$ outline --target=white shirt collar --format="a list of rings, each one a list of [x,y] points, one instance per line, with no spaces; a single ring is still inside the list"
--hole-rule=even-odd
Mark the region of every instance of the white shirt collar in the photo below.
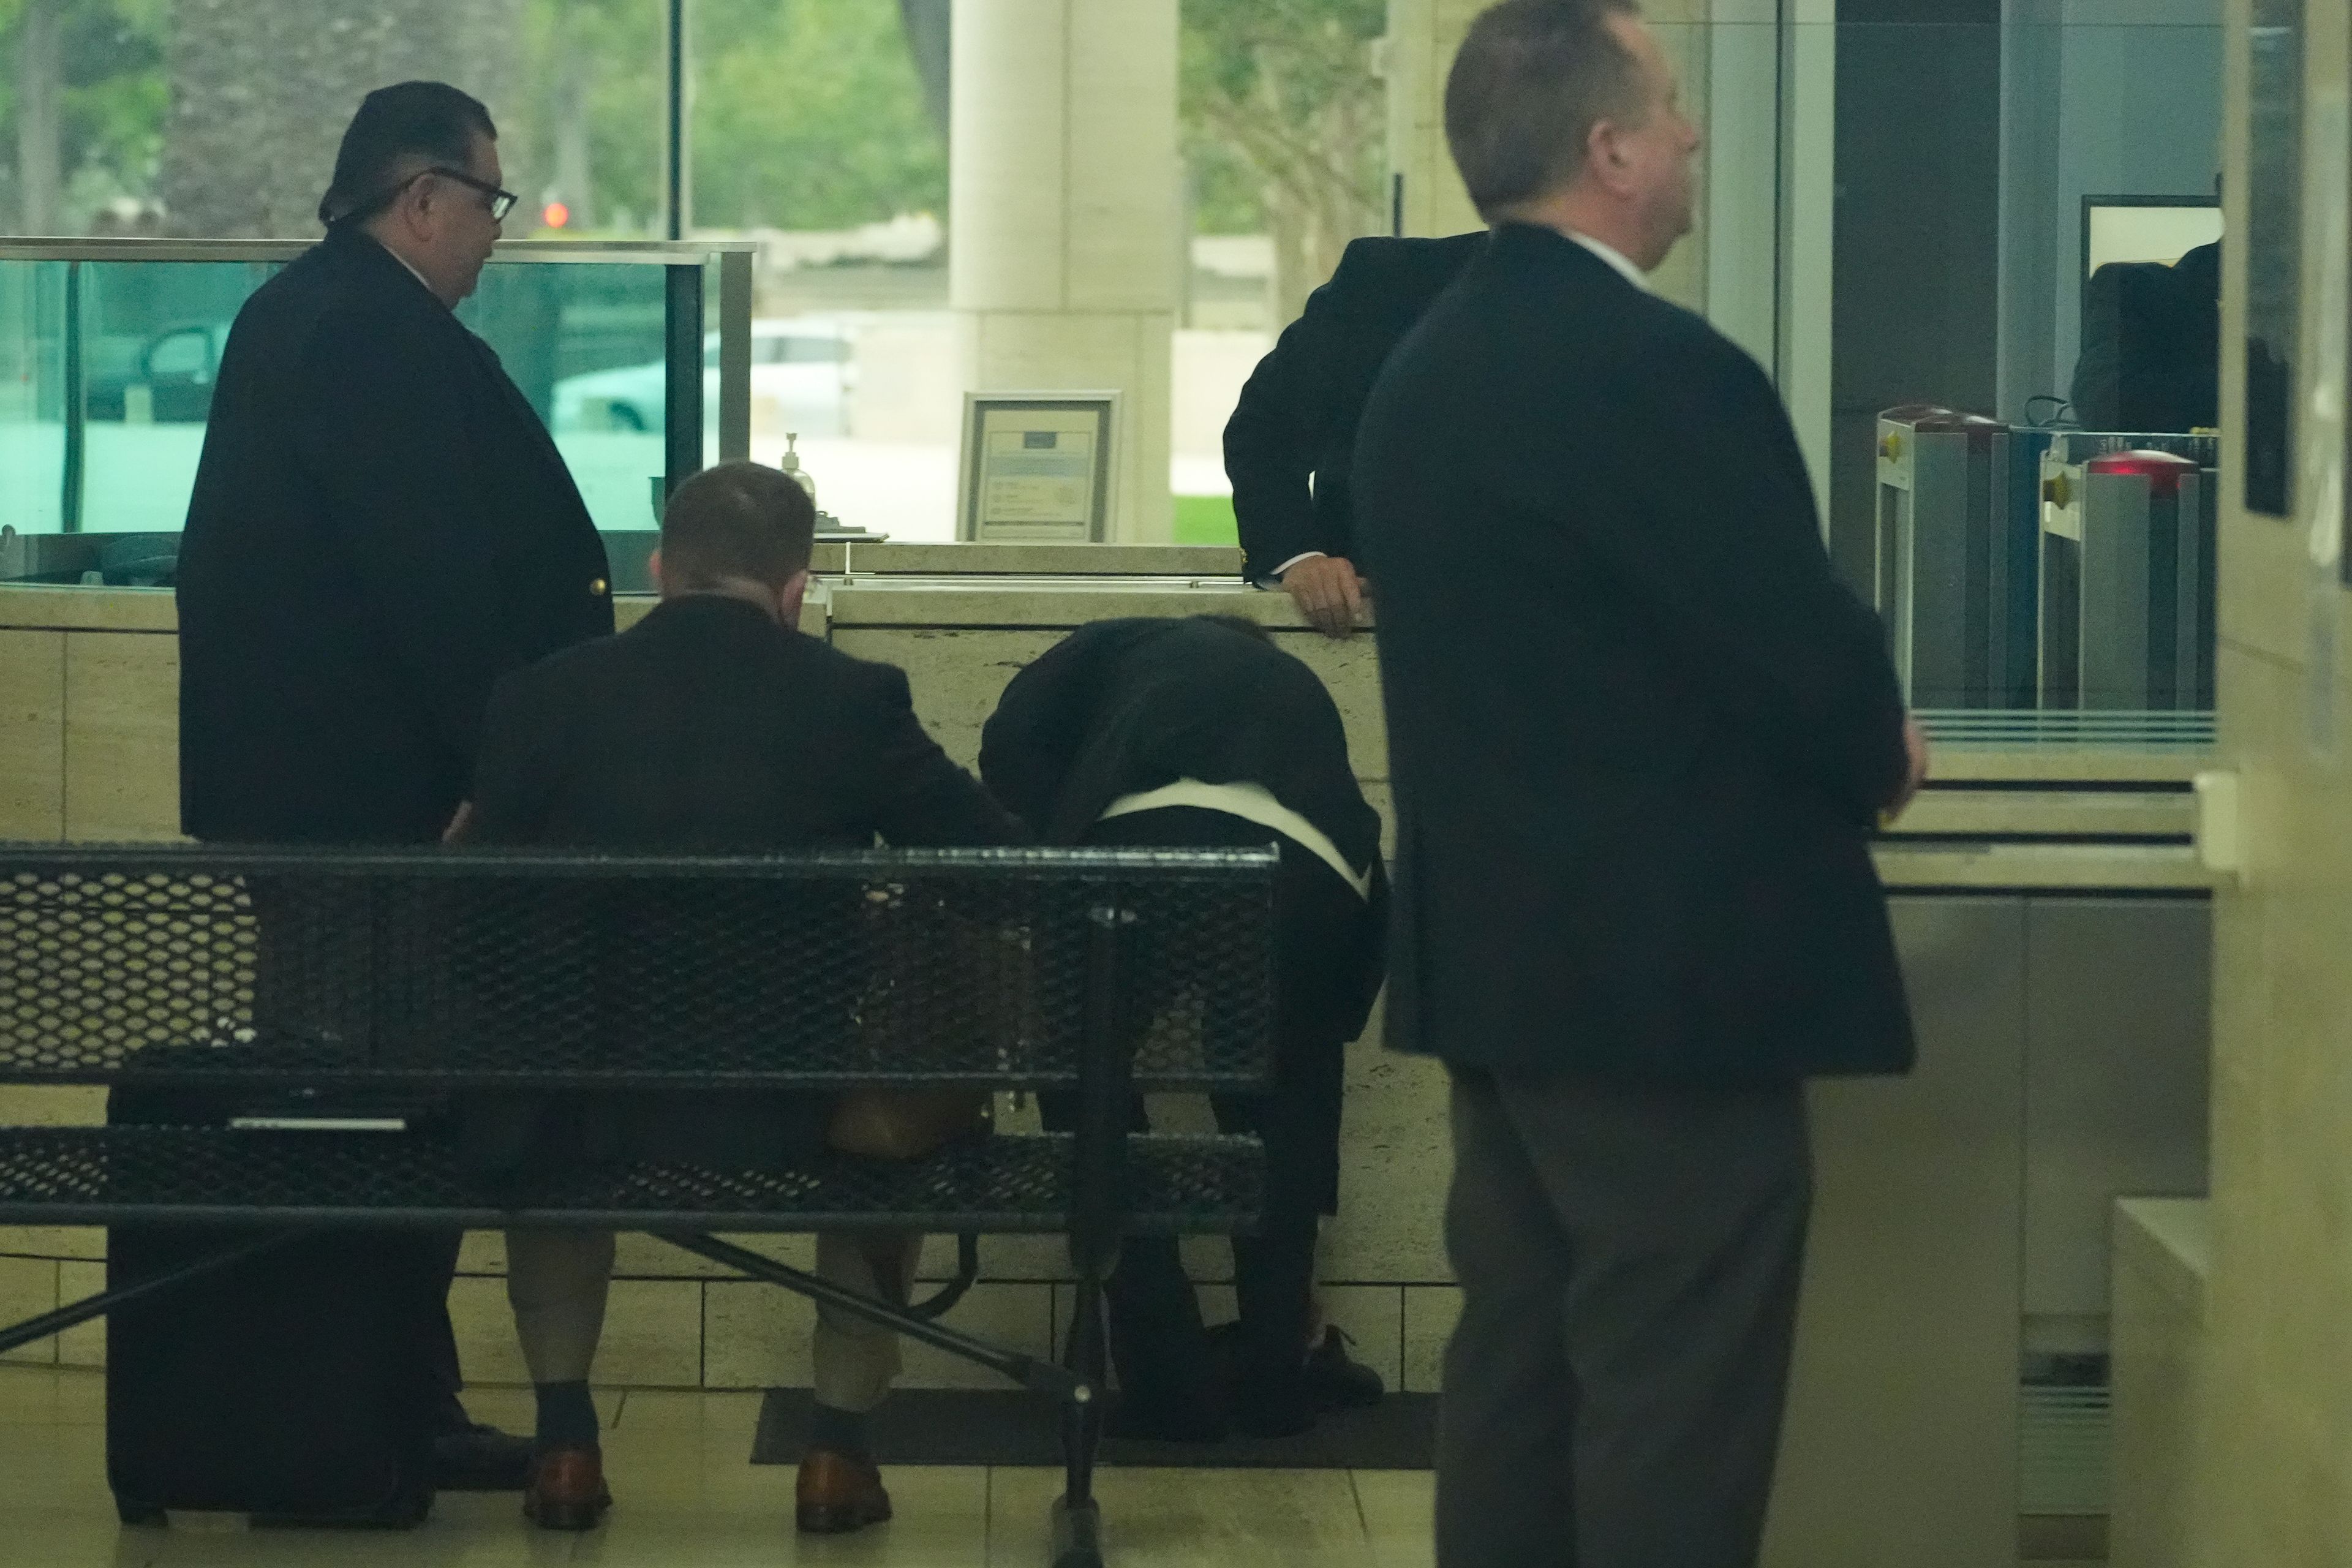
[[[1649,280],[1640,268],[1622,253],[1605,243],[1580,233],[1569,231],[1566,236],[1605,262],[1643,293],[1651,291]]]
[[[432,286],[419,270],[390,247],[378,240],[379,245],[425,288],[428,293],[434,293]],[[438,296],[435,294],[436,300]]]

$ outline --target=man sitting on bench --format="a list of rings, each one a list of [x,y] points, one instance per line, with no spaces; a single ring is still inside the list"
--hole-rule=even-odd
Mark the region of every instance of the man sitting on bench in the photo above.
[[[705,470],[668,498],[654,566],[662,603],[623,635],[580,646],[504,679],[489,700],[472,803],[453,833],[469,842],[639,851],[745,853],[829,847],[989,845],[1025,840],[1027,833],[919,727],[901,670],[853,658],[797,630],[813,545],[814,503],[785,474],[746,462]],[[608,1505],[588,1378],[603,1321],[614,1244],[610,1234],[523,1230],[509,1235],[509,1293],[538,1397],[537,1449],[524,1510],[543,1529],[592,1529]],[[865,1415],[883,1399],[898,1367],[897,1335],[845,1314],[820,1310],[813,1344],[817,1415],[797,1481],[797,1521],[803,1531],[841,1534],[888,1519],[891,1508],[866,1441]],[[684,1142],[690,1161],[701,1125],[706,1150],[743,1147],[745,1108],[661,1096],[600,1111],[644,1124],[618,1141],[637,1154]],[[816,1272],[829,1280],[903,1305],[920,1237],[818,1236]],[[775,1096],[750,1112],[773,1121],[751,1131],[770,1160],[814,1154],[825,1120],[816,1097]]]

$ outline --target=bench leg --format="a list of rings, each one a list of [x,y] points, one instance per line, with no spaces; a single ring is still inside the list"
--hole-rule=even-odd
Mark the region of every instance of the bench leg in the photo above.
[[[1033,1391],[1066,1402],[1081,1394],[1061,1365],[989,1344],[931,1321],[915,1310],[893,1307],[703,1233],[656,1232],[659,1240],[733,1268],[749,1277],[771,1283],[997,1372]]]
[[[1091,1500],[1080,1506],[1065,1498],[1053,1505],[1051,1568],[1104,1568],[1099,1507]]]
[[[1080,1395],[1065,1403],[1063,1438],[1066,1468],[1066,1492],[1052,1511],[1052,1568],[1103,1568],[1100,1510],[1092,1488],[1103,1430],[1108,1370],[1106,1305],[1101,1279],[1084,1269],[1076,1285],[1073,1320],[1063,1364],[1078,1385]]]
[[[312,1234],[310,1228],[281,1231],[206,1256],[174,1269],[108,1290],[0,1331],[0,1354],[103,1315],[115,1309],[239,1263]]]

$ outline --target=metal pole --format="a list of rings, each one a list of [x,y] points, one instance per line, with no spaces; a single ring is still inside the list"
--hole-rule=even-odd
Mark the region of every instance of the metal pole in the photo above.
[[[1135,1038],[1127,962],[1135,914],[1115,889],[1111,897],[1089,911],[1076,1127],[1073,1137],[1069,1245],[1076,1279],[1073,1321],[1065,1352],[1065,1364],[1076,1378],[1094,1384],[1107,1380],[1106,1287],[1118,1264],[1122,1222],[1129,1208],[1126,1156],[1134,1099],[1133,1059]],[[1095,1568],[1101,1561],[1101,1515],[1092,1485],[1104,1425],[1099,1406],[1073,1404],[1063,1411],[1066,1491],[1052,1511],[1054,1568]]]
[[[1070,1374],[1052,1362],[995,1347],[900,1309],[707,1235],[662,1231],[660,1240],[734,1268],[748,1276],[785,1288],[810,1299],[993,1370],[1034,1391],[1080,1406],[1091,1405],[1099,1389]]]
[[[665,496],[703,468],[704,438],[703,362],[704,356],[704,268],[698,264],[678,264],[667,267],[665,298],[666,329]]]
[[[666,235],[672,241],[684,239],[688,217],[687,184],[688,168],[686,56],[687,28],[687,0],[667,0],[667,163]]]
[[[83,267],[79,261],[68,261],[66,268],[63,310],[62,362],[63,442],[60,500],[60,531],[68,534],[82,531],[86,457],[86,374],[82,325]]]
[[[28,1344],[149,1296],[235,1265],[315,1233],[305,1228],[276,1233],[205,1257],[175,1269],[109,1290],[0,1331],[0,1354]]]

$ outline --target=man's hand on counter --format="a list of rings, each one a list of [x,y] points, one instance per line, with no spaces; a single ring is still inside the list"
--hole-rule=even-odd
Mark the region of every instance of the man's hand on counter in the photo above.
[[[1349,560],[1329,556],[1313,556],[1295,562],[1283,573],[1280,582],[1303,616],[1318,630],[1334,638],[1348,637],[1362,624],[1370,589]]]

